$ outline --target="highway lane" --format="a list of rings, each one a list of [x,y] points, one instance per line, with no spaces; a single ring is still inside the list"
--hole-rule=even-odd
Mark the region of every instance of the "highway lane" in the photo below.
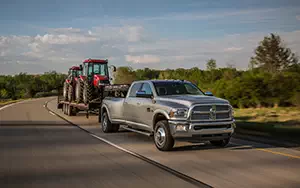
[[[192,145],[185,143],[176,143],[176,149],[171,152],[161,152],[156,149],[151,138],[134,133],[125,131],[117,133],[108,134],[102,133],[96,116],[92,116],[87,120],[83,114],[73,117],[65,116],[60,110],[56,109],[56,101],[50,101],[47,106],[52,110],[70,121],[95,134],[129,150],[140,154],[144,156],[197,179],[214,187],[300,187],[300,151],[289,148],[283,148],[273,147],[269,145],[253,142],[237,139],[233,139],[227,148],[217,148],[210,145]]]
[[[119,187],[196,187],[196,186],[175,176],[168,172],[113,147],[91,136],[77,127],[71,125],[60,118],[48,112],[43,105],[47,99],[37,99],[16,104],[0,110],[0,188],[15,187]]]

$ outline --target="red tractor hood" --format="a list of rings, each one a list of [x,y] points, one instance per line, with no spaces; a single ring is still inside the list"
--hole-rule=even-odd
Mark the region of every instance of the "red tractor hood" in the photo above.
[[[100,85],[98,84],[102,82],[100,81],[104,81],[109,80],[109,77],[107,76],[97,75],[94,75],[94,80],[93,83],[95,87],[96,85],[96,87]]]
[[[94,80],[98,80],[96,81],[101,80],[108,80],[108,76],[98,75],[94,75]]]

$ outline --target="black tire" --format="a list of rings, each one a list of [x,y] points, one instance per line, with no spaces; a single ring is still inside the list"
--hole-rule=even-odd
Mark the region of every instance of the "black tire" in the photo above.
[[[68,101],[71,102],[72,102],[74,97],[73,96],[73,87],[70,83],[68,89]]]
[[[161,151],[168,151],[172,150],[172,149],[174,145],[174,139],[171,134],[168,122],[166,120],[162,120],[158,122],[157,122],[155,126],[154,135],[154,142],[157,148]]]
[[[112,132],[118,132],[119,130],[120,125],[118,124],[112,124],[113,128],[112,127]]]
[[[86,81],[84,82],[83,95],[83,101],[86,105],[87,104],[92,100],[92,86]]]
[[[67,101],[68,99],[68,87],[69,83],[68,85],[65,81],[64,83],[63,90],[63,97],[64,101]]]
[[[113,131],[113,126],[110,121],[108,116],[107,112],[105,112],[102,114],[101,123],[102,131],[105,133],[109,133]]]
[[[210,142],[212,145],[220,147],[226,147],[229,143],[230,142],[230,138],[222,140],[210,141]]]
[[[77,103],[79,103],[83,101],[83,88],[84,84],[83,83],[79,78],[76,83],[75,90],[75,99]]]

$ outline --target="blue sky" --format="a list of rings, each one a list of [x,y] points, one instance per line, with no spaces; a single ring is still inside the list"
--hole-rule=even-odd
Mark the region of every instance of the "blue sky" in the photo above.
[[[75,0],[55,1],[30,0],[24,1],[8,0],[2,0],[0,8],[0,64],[1,72],[16,72],[25,67],[27,72],[41,72],[49,69],[62,71],[74,63],[79,64],[83,58],[89,57],[110,58],[112,64],[119,66],[131,66],[135,68],[142,68],[147,67],[161,69],[168,68],[171,63],[173,68],[190,68],[194,66],[205,69],[205,61],[210,58],[215,58],[219,67],[223,67],[229,64],[234,64],[238,68],[245,69],[255,47],[262,38],[272,32],[280,34],[283,38],[287,46],[295,52],[300,54],[300,0],[254,0],[250,1],[232,0],[217,0],[213,1],[205,0],[171,0],[157,1],[130,0],[124,1],[120,0],[84,1]]]

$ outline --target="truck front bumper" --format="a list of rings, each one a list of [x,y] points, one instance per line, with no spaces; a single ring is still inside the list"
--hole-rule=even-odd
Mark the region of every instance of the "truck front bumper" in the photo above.
[[[231,137],[234,132],[235,124],[234,125],[235,120],[230,121],[218,122],[206,122],[192,123],[185,121],[180,121],[168,120],[171,133],[174,139],[178,140],[194,142],[197,141],[204,141],[221,140],[226,139]]]

